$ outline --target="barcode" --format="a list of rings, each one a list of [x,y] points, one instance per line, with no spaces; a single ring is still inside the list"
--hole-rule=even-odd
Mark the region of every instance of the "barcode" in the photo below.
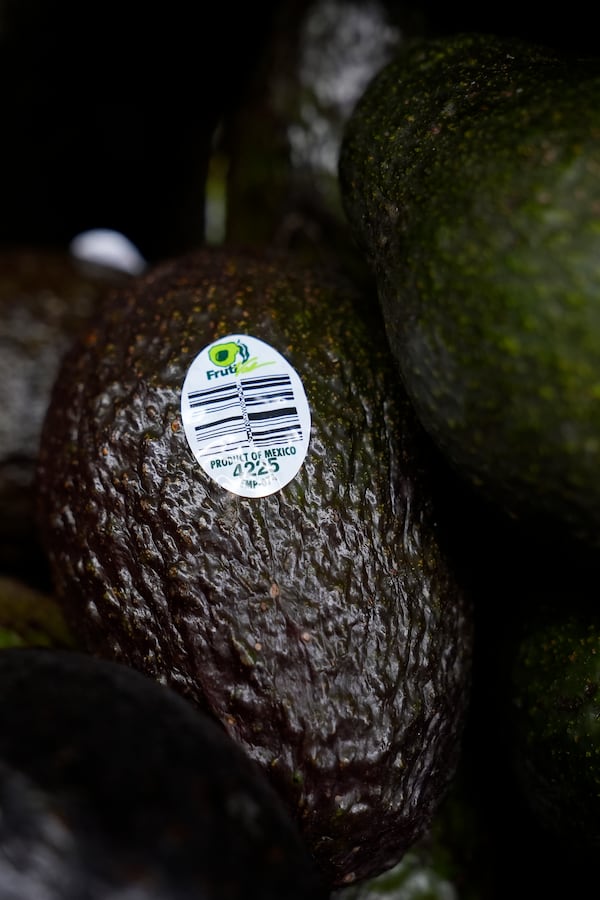
[[[256,446],[276,446],[303,441],[303,437],[292,385],[289,375],[282,375],[241,378],[227,384],[190,392],[188,398],[190,408],[203,412],[203,422],[194,427],[199,456],[231,452]]]

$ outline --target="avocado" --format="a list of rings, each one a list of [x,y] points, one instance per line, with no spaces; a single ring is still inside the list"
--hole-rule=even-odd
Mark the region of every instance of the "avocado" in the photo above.
[[[239,900],[246,897],[258,900],[326,900],[326,894],[306,848],[281,801],[261,771],[213,719],[199,711],[172,690],[126,666],[71,650],[40,648],[0,649],[0,809],[0,894],[4,900],[110,900],[126,896],[141,900]]]
[[[21,578],[37,588],[48,588],[48,576],[45,558],[39,543],[35,521],[34,478],[42,424],[53,383],[63,354],[96,306],[111,288],[124,282],[128,276],[112,267],[82,263],[64,251],[49,247],[11,246],[0,247],[0,573]]]
[[[32,587],[20,579],[0,575],[0,648],[11,646],[46,646],[70,648],[75,646],[75,640],[67,625],[60,605],[52,594]]]
[[[504,896],[499,888],[514,889],[517,869],[513,864],[515,853],[514,822],[509,843],[498,819],[499,808],[494,802],[495,786],[490,786],[490,768],[485,764],[493,758],[489,748],[484,743],[490,732],[479,734],[479,718],[467,723],[458,769],[448,792],[435,814],[428,830],[407,852],[395,866],[371,878],[335,890],[329,900],[490,900]],[[522,867],[519,874],[520,884],[525,882]],[[478,745],[473,739],[472,731],[477,731]],[[539,874],[534,884],[542,884]],[[482,782],[479,781],[479,767],[482,771]],[[473,719],[471,702],[469,719]],[[483,780],[483,771],[487,777],[487,785]],[[544,897],[553,895],[544,892]]]
[[[91,652],[126,663],[172,686],[202,709],[209,709],[276,785],[331,886],[367,877],[392,866],[426,828],[452,778],[460,751],[462,724],[469,701],[472,642],[471,603],[447,551],[443,504],[438,502],[436,454],[406,398],[399,393],[381,319],[335,264],[309,266],[291,251],[204,247],[153,267],[114,295],[63,361],[45,419],[38,471],[39,521],[58,596],[76,637]]]
[[[472,852],[479,850],[479,835],[475,841],[471,829],[475,827],[471,808],[466,798],[461,778],[455,778],[449,793],[436,814],[429,830],[413,845],[396,865],[384,872],[358,883],[339,888],[332,893],[330,900],[479,900],[490,895],[485,893],[477,858],[471,856]]]
[[[378,0],[362,5],[346,0],[332,4],[327,0],[286,0],[278,4],[264,38],[261,58],[222,123],[222,131],[213,161],[222,164],[212,171],[225,171],[225,241],[255,246],[274,245],[288,247],[319,259],[334,252],[344,261],[354,277],[365,278],[364,261],[355,252],[341,202],[337,172],[337,161],[344,124],[370,77],[391,56],[414,23],[406,4],[388,3]]]
[[[557,661],[552,682],[548,664],[537,665],[532,649],[537,645],[539,660],[543,659],[542,636],[558,632],[570,618],[583,632],[597,620],[597,584],[600,577],[599,558],[593,553],[579,559],[576,567],[568,553],[550,553],[548,545],[525,540],[512,521],[500,516],[497,509],[476,501],[461,517],[457,543],[463,543],[464,565],[468,564],[476,635],[469,714],[464,735],[460,765],[453,784],[466,793],[466,804],[455,805],[458,823],[465,805],[472,815],[476,840],[464,855],[464,840],[456,828],[454,844],[469,876],[459,892],[460,898],[474,888],[474,900],[493,900],[511,896],[555,898],[586,895],[598,852],[590,853],[585,840],[578,841],[565,813],[583,815],[587,764],[579,757],[580,775],[567,786],[577,767],[578,748],[572,747],[572,766],[560,763],[556,748],[568,749],[567,706],[558,698],[567,692],[570,663]],[[538,794],[540,802],[553,802],[552,770],[557,776],[563,767],[566,778],[560,777],[564,804],[562,823],[550,829],[532,806],[532,794]],[[537,788],[523,779],[528,756]],[[551,742],[542,740],[541,728],[552,729],[556,738]],[[531,664],[523,665],[526,652]],[[452,835],[452,827],[443,833]]]
[[[422,423],[448,460],[474,488],[516,521],[525,535],[540,534],[578,549],[600,546],[600,319],[597,298],[600,287],[600,236],[598,225],[600,146],[600,70],[597,59],[578,59],[516,39],[469,33],[407,43],[369,83],[347,124],[340,152],[339,173],[343,202],[357,242],[375,274],[390,345],[401,377]]]
[[[547,835],[555,840],[574,858],[596,860],[600,842],[600,620],[596,612],[584,611],[571,603],[570,607],[543,612],[529,621],[516,646],[509,685],[511,736],[511,754],[517,779],[531,814]]]

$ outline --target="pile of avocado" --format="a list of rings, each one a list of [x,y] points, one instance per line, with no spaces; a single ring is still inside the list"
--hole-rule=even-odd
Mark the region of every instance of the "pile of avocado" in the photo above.
[[[360,97],[345,128],[339,162],[341,193],[348,221],[373,275],[399,382],[408,394],[419,419],[454,474],[466,506],[456,514],[463,527],[456,546],[472,578],[478,644],[471,709],[475,759],[485,753],[484,771],[509,770],[486,789],[488,803],[499,803],[492,841],[510,831],[512,850],[540,868],[551,846],[560,862],[541,891],[546,897],[571,890],[574,871],[584,884],[598,847],[600,748],[596,723],[600,693],[596,601],[600,523],[600,409],[599,122],[594,99],[581,108],[576,98],[600,94],[599,59],[505,35],[469,32],[416,38],[401,48],[392,62],[382,67]],[[504,872],[493,883],[499,896],[512,890]]]
[[[0,651],[0,708],[3,726],[0,738],[0,842],[0,895],[7,900],[38,897],[50,900],[99,900],[133,896],[138,900],[175,900],[249,898],[265,900],[327,898],[311,859],[282,802],[255,765],[210,717],[201,714],[174,692],[130,668],[72,650],[22,646]]]
[[[286,0],[263,9],[252,45],[235,59],[236,77],[193,111],[199,122],[169,136],[165,165],[178,153],[187,166],[176,172],[180,205],[172,231],[105,195],[102,222],[80,216],[86,192],[66,203],[52,240],[47,207],[0,244],[0,765],[0,897],[10,900],[483,900],[539,895],[551,900],[587,889],[600,843],[600,621],[595,592],[600,579],[600,144],[600,63],[573,34],[534,26],[458,13],[454,27],[432,3]],[[133,275],[73,257],[70,243],[83,226],[116,227],[135,221],[149,265]],[[13,52],[28,30],[7,1],[3,42]],[[192,147],[171,144],[204,135],[194,166]],[[169,205],[158,195],[153,220]]]

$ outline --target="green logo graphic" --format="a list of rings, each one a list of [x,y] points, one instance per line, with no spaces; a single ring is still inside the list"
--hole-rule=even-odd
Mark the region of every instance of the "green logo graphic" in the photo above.
[[[208,353],[210,361],[216,366],[223,367],[229,367],[233,365],[239,355],[242,364],[248,361],[249,357],[249,351],[245,344],[230,341],[219,344],[216,344],[209,349]]]
[[[250,357],[248,347],[240,341],[225,341],[210,347],[208,351],[209,359],[213,365],[219,367],[222,371],[207,372],[207,376],[210,380],[214,376],[231,374],[238,375],[248,373],[260,367],[274,365],[272,360],[260,362],[256,356]]]

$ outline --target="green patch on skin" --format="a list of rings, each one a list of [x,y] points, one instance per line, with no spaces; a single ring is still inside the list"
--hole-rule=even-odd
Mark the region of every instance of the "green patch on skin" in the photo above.
[[[492,35],[459,34],[409,43],[371,81],[347,123],[339,163],[341,193],[348,220],[375,276],[391,349],[419,417],[445,457],[486,498],[531,529],[580,546],[600,548],[600,480],[598,378],[600,370],[600,249],[599,236],[600,66],[597,61],[559,58],[555,50]]]
[[[0,647],[24,646],[71,647],[75,646],[75,641],[64,619],[63,614],[52,595],[33,589],[19,580],[0,576]]]

